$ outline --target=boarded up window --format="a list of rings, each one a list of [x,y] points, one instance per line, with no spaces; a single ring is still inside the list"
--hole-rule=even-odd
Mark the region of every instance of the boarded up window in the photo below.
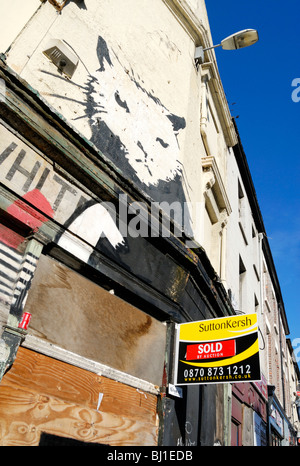
[[[135,388],[27,349],[20,347],[15,361],[12,367],[5,375],[0,384],[0,446],[89,446],[93,445],[142,446],[157,446],[157,425],[156,418],[157,396],[149,393],[146,394]]]
[[[27,300],[25,311],[30,312],[32,316],[30,327],[31,333],[59,346],[80,355],[160,386],[162,382],[165,348],[166,326],[160,322],[68,268],[64,265],[46,256],[41,256],[37,268]]]

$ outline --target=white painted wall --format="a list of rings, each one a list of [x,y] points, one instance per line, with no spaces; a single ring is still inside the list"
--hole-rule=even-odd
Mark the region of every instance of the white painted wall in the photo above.
[[[258,324],[261,331],[259,335],[261,371],[268,383],[274,383],[276,376],[276,370],[272,371],[274,378],[272,382],[269,377],[270,359],[275,361],[275,353],[269,354],[276,347],[280,353],[279,336],[274,324],[277,318],[278,311],[275,293],[261,247],[262,234],[259,234],[255,226],[245,188],[242,182],[235,158],[231,151],[228,161],[228,176],[230,180],[227,191],[232,208],[232,213],[228,219],[227,230],[227,241],[226,252],[227,256],[226,269],[227,285],[232,294],[232,303],[235,309],[247,313],[256,313],[258,317]],[[239,260],[240,256],[245,267],[246,271],[241,282],[239,271]],[[243,199],[239,200],[239,182],[244,195]],[[281,397],[279,388],[276,396]],[[243,226],[243,233],[240,227],[240,221]],[[240,209],[242,209],[243,220],[240,214]],[[277,380],[278,388],[281,380]],[[285,346],[284,336],[282,342]],[[270,343],[274,348],[270,349]],[[244,290],[241,292],[241,285]]]
[[[232,213],[228,219],[227,232],[227,285],[231,289],[236,309],[249,313],[255,312],[255,295],[261,306],[260,270],[259,239],[252,215],[251,209],[245,188],[243,184],[233,152],[231,151],[228,160],[228,178],[230,181],[227,186],[227,191],[232,209]],[[239,260],[240,256],[246,270],[244,278],[244,293],[240,294],[240,287]],[[239,197],[239,183],[244,196],[241,200]]]
[[[5,53],[33,15],[37,11],[41,4],[41,0],[11,0],[7,2],[3,0],[0,3],[0,19],[1,23],[0,34],[0,53]]]

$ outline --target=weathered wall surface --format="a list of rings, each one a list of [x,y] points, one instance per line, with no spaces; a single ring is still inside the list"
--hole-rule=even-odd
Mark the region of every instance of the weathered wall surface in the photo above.
[[[227,244],[226,248],[227,252],[227,284],[231,291],[234,308],[242,312],[251,313],[261,309],[263,299],[261,286],[262,266],[261,237],[258,232],[255,224],[246,190],[233,153],[228,158],[228,175],[230,178],[230,182],[227,187],[228,196],[232,207],[232,213],[228,219],[227,230]]]
[[[41,5],[41,0],[28,0],[25,2],[22,0],[12,0],[8,3],[1,2],[0,7],[0,17],[2,20],[0,35],[0,53],[6,52],[9,48],[18,35],[22,31],[24,27]]]
[[[191,60],[183,50],[193,49],[186,36],[182,32],[178,38],[179,27],[162,2],[154,0],[155,4],[147,2],[137,5],[133,1],[100,3],[93,1],[87,1],[85,10],[70,2],[59,16],[50,4],[45,4],[25,31],[21,40],[17,42],[9,56],[9,63],[20,73],[26,79],[85,136],[89,139],[107,156],[124,169],[129,176],[149,190],[160,182],[172,181],[182,174],[182,161],[179,147],[184,144],[185,113],[188,102],[182,101],[181,96],[189,94],[189,79],[183,71],[190,67]],[[75,50],[80,60],[72,81],[66,80],[42,53],[51,38],[63,39]],[[24,64],[24,55],[27,37],[33,38],[34,50]],[[40,33],[36,28],[37,23],[44,26]],[[44,30],[46,23],[48,31],[45,36]]]
[[[177,2],[127,0],[98,2],[93,0],[87,0],[83,3],[68,2],[59,14],[49,2],[44,3],[15,42],[7,56],[7,63],[26,80],[72,125],[90,141],[137,186],[152,199],[158,201],[189,203],[185,226],[194,233],[196,240],[203,245],[209,241],[212,225],[205,220],[205,204],[202,197],[205,188],[201,158],[211,154],[215,157],[223,182],[226,178],[226,146],[210,86],[202,82],[203,70],[197,70],[194,61],[195,39],[182,25],[182,19],[176,9]],[[43,53],[52,39],[63,40],[78,60],[78,65],[72,79],[67,79]],[[207,28],[204,2],[180,2],[196,20]],[[204,128],[210,146],[208,154],[199,128]],[[207,244],[208,254],[213,247]],[[218,270],[218,257],[214,261]]]

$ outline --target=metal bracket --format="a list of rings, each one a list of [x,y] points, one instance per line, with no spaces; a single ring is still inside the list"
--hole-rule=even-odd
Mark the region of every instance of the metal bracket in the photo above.
[[[5,331],[9,333],[19,337],[23,340],[24,340],[27,334],[27,330],[24,330],[23,328],[8,326],[10,325],[4,325],[3,327],[5,333]]]

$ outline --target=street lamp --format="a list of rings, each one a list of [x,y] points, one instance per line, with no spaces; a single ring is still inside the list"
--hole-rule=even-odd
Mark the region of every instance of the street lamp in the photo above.
[[[204,52],[208,50],[216,48],[221,46],[225,50],[235,50],[246,47],[252,45],[258,41],[258,32],[253,29],[246,29],[241,31],[240,31],[229,36],[222,40],[220,44],[206,48],[201,47],[203,46],[196,47],[195,54],[195,60],[199,60],[202,64],[204,61]]]

